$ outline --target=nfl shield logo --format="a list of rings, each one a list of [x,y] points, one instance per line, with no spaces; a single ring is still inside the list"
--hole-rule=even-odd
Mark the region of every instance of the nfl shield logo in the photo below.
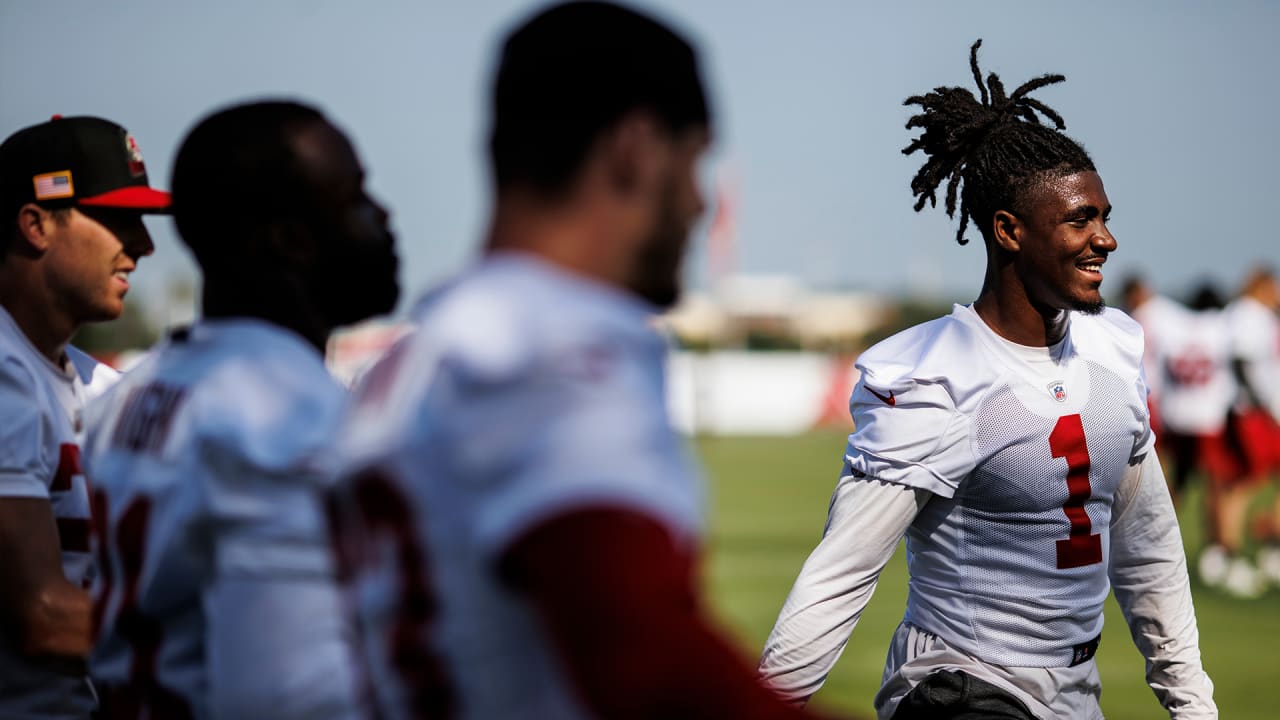
[[[1063,382],[1059,380],[1055,380],[1047,386],[1054,399],[1059,402],[1065,402],[1067,398],[1067,394]]]

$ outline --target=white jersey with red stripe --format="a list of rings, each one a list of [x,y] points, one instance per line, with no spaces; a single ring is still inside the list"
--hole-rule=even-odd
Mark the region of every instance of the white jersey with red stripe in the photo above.
[[[117,378],[119,374],[68,345],[65,363],[61,368],[42,355],[30,342],[7,311],[0,306],[0,497],[49,499],[58,531],[64,576],[74,585],[87,588],[94,577],[90,549],[90,518],[87,485],[79,460],[83,405]],[[0,716],[18,718],[85,717],[95,704],[86,679],[48,672],[24,661],[6,641],[0,640]]]
[[[90,669],[108,712],[142,706],[151,718],[342,718],[356,715],[353,658],[336,585],[322,499],[332,476],[327,457],[349,396],[326,371],[321,354],[297,334],[253,318],[206,320],[164,342],[89,410],[85,465],[94,482],[94,501],[101,574],[93,589],[98,632]]]
[[[1109,528],[1114,497],[1125,470],[1152,448],[1141,362],[1143,347],[1141,327],[1121,312],[1109,309],[1096,316],[1071,313],[1065,338],[1050,348],[1018,346],[997,336],[970,306],[957,306],[950,315],[903,332],[869,349],[857,362],[863,374],[850,402],[857,430],[850,436],[845,457],[853,473],[933,493],[907,531],[910,584],[906,621],[938,635],[969,654],[998,665],[1062,668],[1080,660],[1078,649],[1100,635],[1108,590]]]
[[[1244,363],[1244,373],[1251,389],[1264,409],[1280,423],[1280,321],[1275,312],[1253,298],[1245,296],[1235,300],[1227,306],[1225,312],[1231,327],[1233,355]]]
[[[1170,431],[1191,435],[1211,435],[1221,431],[1238,389],[1231,366],[1232,339],[1227,317],[1218,310],[1193,311],[1185,310],[1164,323],[1157,354],[1162,392],[1160,410],[1164,426]]]
[[[344,464],[351,479],[340,496],[361,518],[359,534],[340,537],[350,556],[359,559],[352,582],[370,691],[385,718],[418,717],[448,707],[456,718],[581,718],[586,714],[532,605],[502,582],[497,564],[505,551],[540,524],[574,511],[607,508],[639,512],[660,522],[680,542],[694,548],[701,533],[701,482],[665,412],[664,371],[667,343],[649,324],[652,308],[622,292],[564,272],[531,257],[510,253],[491,256],[421,302],[414,314],[416,329],[363,378],[344,437]]]

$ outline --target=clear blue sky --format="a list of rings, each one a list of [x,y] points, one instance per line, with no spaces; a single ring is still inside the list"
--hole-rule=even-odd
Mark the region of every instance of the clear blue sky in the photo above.
[[[1107,267],[1110,291],[1125,272],[1138,269],[1174,295],[1206,277],[1233,291],[1246,267],[1261,259],[1280,264],[1273,220],[1275,169],[1280,162],[1280,2],[857,2],[830,0],[646,0],[633,5],[651,9],[687,32],[700,46],[717,113],[717,142],[706,175],[730,175],[739,189],[737,268],[745,272],[787,272],[815,285],[972,299],[979,288],[985,255],[979,243],[956,246],[953,226],[941,210],[914,214],[908,183],[920,160],[898,153],[909,142],[903,98],[942,84],[972,84],[966,62],[970,42],[983,37],[982,63],[1012,86],[1043,72],[1062,72],[1068,80],[1037,95],[1065,116],[1068,132],[1092,152],[1115,208],[1113,228],[1121,246]],[[166,187],[175,146],[200,115],[227,102],[265,96],[292,96],[318,104],[352,135],[370,173],[371,189],[391,208],[402,254],[402,283],[412,297],[471,258],[487,213],[487,177],[483,164],[487,81],[501,34],[540,4],[519,0],[344,2],[328,0],[133,0],[127,2],[10,0],[0,6],[0,135],[55,114],[101,114],[128,126],[139,140],[154,182]],[[151,223],[159,248],[134,277],[139,295],[154,302],[193,268],[166,218]],[[692,285],[705,282],[701,249],[688,266]]]

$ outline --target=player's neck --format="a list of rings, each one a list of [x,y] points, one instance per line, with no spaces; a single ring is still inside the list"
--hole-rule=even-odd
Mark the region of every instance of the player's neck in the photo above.
[[[987,284],[974,303],[974,310],[990,329],[1002,338],[1017,344],[1032,347],[1045,347],[1053,345],[1062,340],[1067,329],[1067,313],[1057,309],[1035,306],[1019,286],[1015,291],[1006,288],[1002,291]]]
[[[57,297],[51,297],[50,293],[42,292],[42,286],[34,286],[11,273],[5,273],[0,278],[0,303],[11,316],[18,327],[38,352],[56,365],[61,366],[65,358],[65,347],[80,326],[63,311]]]
[[[265,321],[296,333],[323,354],[332,328],[324,320],[322,315],[310,302],[308,292],[287,276],[270,282],[249,282],[242,285],[234,285],[206,282],[202,296],[202,316],[212,319],[251,318]]]
[[[511,251],[527,253],[570,273],[613,286],[622,287],[626,277],[625,258],[618,250],[618,242],[610,234],[614,229],[608,221],[590,209],[568,203],[559,205],[549,204],[532,197],[504,195],[499,201],[492,220],[485,247],[488,253]]]

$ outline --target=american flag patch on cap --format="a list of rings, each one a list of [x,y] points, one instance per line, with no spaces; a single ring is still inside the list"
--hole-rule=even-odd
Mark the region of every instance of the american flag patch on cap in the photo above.
[[[46,200],[71,197],[75,194],[70,170],[56,172],[38,175],[33,178],[36,200]]]

